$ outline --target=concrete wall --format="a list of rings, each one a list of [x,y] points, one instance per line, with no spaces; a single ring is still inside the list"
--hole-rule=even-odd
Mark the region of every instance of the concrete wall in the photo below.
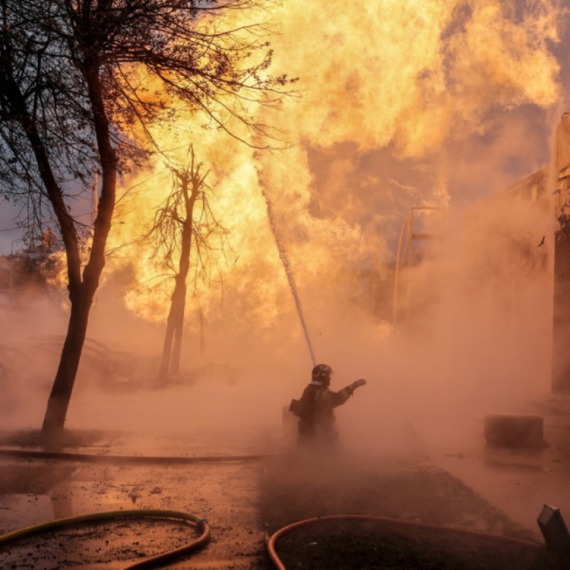
[[[556,145],[556,186],[554,192],[554,213],[558,223],[558,228],[555,233],[554,260],[553,315],[552,391],[556,393],[570,393],[570,225],[569,212],[570,194],[570,114],[564,114],[557,130]]]
[[[566,230],[560,230],[556,232],[555,241],[554,285],[553,304],[553,328],[552,391],[556,393],[570,393],[570,233]]]

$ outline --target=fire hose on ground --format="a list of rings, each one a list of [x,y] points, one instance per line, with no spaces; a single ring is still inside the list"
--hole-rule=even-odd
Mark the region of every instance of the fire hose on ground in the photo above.
[[[172,465],[182,465],[196,463],[241,462],[256,461],[272,457],[283,456],[283,454],[235,455],[213,456],[139,456],[82,454],[51,451],[33,451],[10,449],[0,449],[0,456],[22,459],[34,459],[55,460],[74,461],[84,463],[106,463],[132,465],[159,465],[163,464]]]
[[[202,533],[196,540],[180,548],[160,554],[128,566],[123,570],[139,570],[156,568],[180,557],[193,553],[209,543],[211,536],[210,528],[206,520],[195,515],[176,511],[146,509],[94,513],[57,520],[20,529],[0,536],[0,546],[19,539],[54,530],[124,518],[139,518],[177,519],[191,524]],[[272,455],[237,455],[215,456],[128,456],[67,453],[51,451],[32,451],[8,449],[0,449],[0,456],[11,457],[22,459],[35,459],[73,461],[85,463],[107,463],[136,465],[147,464],[165,464],[176,465],[198,463],[253,461],[272,457]]]
[[[537,542],[509,537],[495,535],[464,529],[454,528],[431,524],[370,515],[348,514],[342,515],[330,515],[302,520],[291,524],[282,528],[276,532],[267,539],[267,548],[271,560],[277,570],[286,570],[285,566],[276,552],[275,546],[278,539],[292,531],[302,527],[325,521],[338,520],[360,520],[371,521],[403,527],[421,529],[431,530],[453,534],[483,538],[513,545],[517,545],[534,548],[541,548],[544,546]]]
[[[201,534],[197,539],[184,546],[143,560],[128,566],[123,570],[139,570],[156,568],[181,557],[195,552],[208,544],[211,538],[210,528],[207,521],[195,515],[175,511],[147,509],[143,510],[131,510],[96,513],[56,520],[14,531],[0,536],[0,546],[8,542],[46,532],[80,525],[107,522],[111,520],[126,518],[152,518],[181,520],[194,526]],[[305,526],[325,521],[336,520],[363,520],[377,522],[411,528],[417,528],[488,539],[507,544],[536,548],[543,548],[541,543],[526,540],[489,534],[465,529],[460,529],[425,523],[368,515],[349,514],[351,515],[330,515],[298,521],[280,529],[267,539],[267,548],[270,559],[277,570],[286,570],[285,566],[276,552],[275,546],[278,539],[292,531]]]
[[[79,516],[56,520],[14,531],[0,536],[0,546],[8,542],[46,532],[81,525],[106,522],[111,520],[127,518],[153,518],[181,520],[194,526],[201,534],[197,539],[182,547],[157,555],[127,566],[124,570],[139,570],[157,567],[182,556],[195,552],[207,544],[211,538],[209,525],[205,520],[195,515],[169,510],[130,510],[95,513]]]
[[[11,532],[0,536],[0,546],[14,540],[52,530],[83,524],[95,523],[122,518],[149,518],[178,519],[191,524],[201,531],[201,536],[189,544],[177,549],[163,553],[128,566],[125,570],[139,570],[147,568],[155,568],[182,556],[190,554],[205,546],[210,540],[210,528],[207,521],[195,515],[170,510],[125,510],[90,514],[52,521]],[[518,545],[533,548],[543,548],[543,544],[528,540],[489,534],[481,532],[426,523],[370,515],[350,514],[322,516],[298,521],[282,528],[267,538],[267,548],[270,559],[277,570],[287,570],[276,551],[276,544],[279,538],[299,528],[325,521],[336,520],[365,520],[403,527],[430,530],[452,534],[477,537],[513,545]],[[24,458],[59,459],[86,462],[106,462],[139,464],[158,463],[185,464],[201,462],[255,461],[275,456],[279,454],[262,455],[183,457],[105,456],[82,454],[12,450],[0,450],[0,455]]]

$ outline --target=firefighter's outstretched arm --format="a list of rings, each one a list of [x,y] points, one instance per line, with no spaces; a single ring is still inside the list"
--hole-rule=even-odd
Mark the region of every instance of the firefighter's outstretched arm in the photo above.
[[[345,403],[350,397],[357,388],[362,386],[366,384],[366,379],[359,379],[344,388],[338,392],[330,392],[331,396],[332,404],[335,407],[339,406]]]

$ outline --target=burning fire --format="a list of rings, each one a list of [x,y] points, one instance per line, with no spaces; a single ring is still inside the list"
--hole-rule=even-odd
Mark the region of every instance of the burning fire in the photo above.
[[[204,129],[205,117],[196,114],[178,122],[175,133],[157,124],[152,132],[174,163],[183,164],[190,143],[209,174],[211,208],[221,224],[230,231],[229,248],[212,256],[213,283],[198,282],[187,311],[201,309],[208,320],[218,318],[224,308],[259,327],[268,327],[295,310],[270,228],[261,183],[273,204],[277,226],[304,302],[313,312],[330,302],[331,287],[347,296],[356,268],[379,270],[388,249],[379,234],[345,214],[352,208],[351,187],[337,193],[336,212],[319,215],[319,199],[308,155],[309,149],[332,153],[343,143],[352,143],[360,154],[389,146],[398,157],[426,157],[438,152],[446,140],[466,137],[465,133],[484,132],[490,110],[532,104],[546,108],[555,104],[559,97],[558,64],[549,47],[557,41],[561,9],[556,0],[539,0],[523,5],[495,0],[420,0],[385,0],[364,4],[334,0],[324,3],[291,0],[273,5],[268,13],[279,31],[271,40],[275,61],[269,73],[299,77],[298,96],[287,99],[277,113],[253,106],[249,111],[278,128],[292,145],[288,150],[261,153],[215,129]],[[171,189],[171,178],[160,156],[155,157],[150,167],[125,180],[109,247],[111,269],[131,265],[137,286],[126,295],[127,306],[142,319],[164,321],[173,280],[159,282],[164,271],[154,263],[148,244],[140,241],[158,206]],[[448,199],[444,174],[439,173],[434,186],[420,189],[420,204],[443,205]],[[386,193],[395,191],[377,180],[366,192]],[[232,14],[232,18],[247,18],[246,12]],[[342,178],[329,182],[342,188]],[[380,212],[388,220],[391,212]]]

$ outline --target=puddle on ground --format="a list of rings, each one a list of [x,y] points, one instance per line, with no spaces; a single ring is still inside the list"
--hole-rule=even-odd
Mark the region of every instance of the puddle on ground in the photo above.
[[[0,494],[0,534],[57,519],[99,512],[139,509],[173,510],[193,514],[209,520],[213,539],[206,548],[174,564],[174,568],[227,568],[228,559],[236,569],[252,569],[264,552],[264,532],[257,514],[259,463],[245,463],[195,464],[183,466],[144,466],[64,464],[53,467],[50,462],[11,460],[0,461],[5,491],[16,491]],[[124,519],[118,522],[85,527],[19,541],[0,549],[0,568],[44,570],[56,568],[120,568],[158,553],[187,544],[197,532],[182,523],[164,521],[154,522]]]

